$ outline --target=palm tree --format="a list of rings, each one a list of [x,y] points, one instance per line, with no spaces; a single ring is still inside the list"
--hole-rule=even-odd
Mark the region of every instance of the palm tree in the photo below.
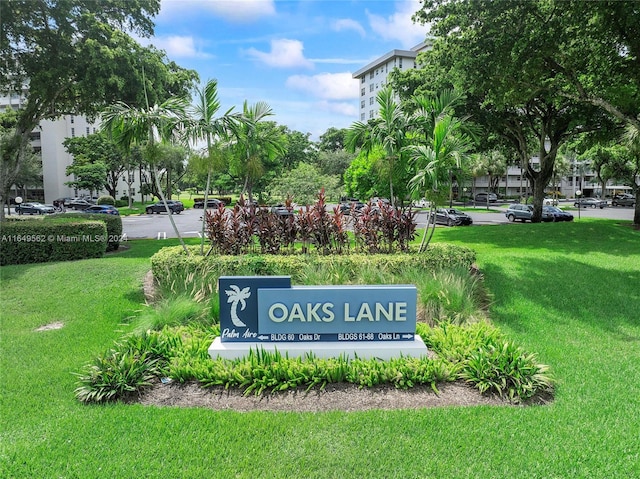
[[[410,141],[408,134],[410,130],[410,121],[401,108],[391,87],[387,86],[377,94],[377,102],[379,106],[379,117],[368,122],[356,122],[348,129],[346,139],[346,148],[353,153],[359,146],[367,154],[373,150],[376,146],[380,146],[384,149],[385,157],[389,167],[389,179],[390,199],[392,206],[395,206],[394,183],[394,174],[405,166],[406,157],[404,153],[404,148],[409,145]]]
[[[159,105],[155,105],[145,108],[135,108],[119,102],[106,109],[102,116],[103,124],[102,128],[111,135],[126,152],[130,152],[133,145],[145,145],[145,153],[155,179],[157,189],[168,215],[173,228],[186,254],[189,254],[183,239],[175,224],[164,193],[159,181],[159,177],[157,169],[160,158],[160,152],[159,143],[168,143],[185,139],[182,134],[185,126],[187,101],[182,98],[172,98]]]
[[[414,164],[416,169],[416,173],[409,183],[410,189],[431,200],[431,205],[429,217],[434,219],[438,200],[444,196],[444,192],[439,189],[441,184],[449,184],[451,180],[451,171],[462,169],[463,161],[467,159],[472,140],[462,129],[464,121],[453,116],[452,108],[462,97],[456,93],[451,91],[446,91],[437,97],[431,98],[425,97],[414,99],[415,104],[419,106],[412,117],[411,125],[415,133],[414,138],[417,142],[405,148]],[[427,247],[435,228],[435,220],[428,240],[426,239],[431,221],[427,221],[419,252],[423,251]]]
[[[247,193],[250,203],[252,200],[254,182],[264,175],[266,161],[274,158],[284,152],[284,146],[279,138],[273,136],[272,131],[262,128],[261,122],[274,114],[267,102],[259,102],[251,106],[245,101],[243,107],[243,120],[236,129],[237,137],[235,144],[235,159],[239,162],[236,166],[238,171],[244,178],[242,193]]]
[[[225,112],[222,116],[216,117],[221,105],[218,96],[216,80],[209,80],[202,88],[197,90],[197,102],[190,110],[191,121],[187,129],[189,137],[195,141],[206,140],[206,157],[205,164],[207,176],[204,198],[204,208],[202,218],[201,241],[200,253],[204,255],[204,247],[206,216],[206,212],[208,205],[208,196],[211,185],[211,176],[219,166],[221,156],[218,146],[221,141],[229,140],[230,136],[239,134],[239,125],[243,119],[239,113],[232,113],[233,107]]]

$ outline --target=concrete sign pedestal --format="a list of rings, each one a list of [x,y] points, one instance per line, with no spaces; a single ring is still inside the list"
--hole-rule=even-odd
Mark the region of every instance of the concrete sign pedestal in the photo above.
[[[210,356],[214,359],[218,358],[227,359],[236,359],[248,356],[250,350],[257,351],[263,350],[271,352],[278,351],[284,356],[295,357],[302,357],[306,354],[311,352],[318,358],[336,358],[340,356],[351,359],[359,358],[366,359],[374,358],[384,360],[402,357],[419,357],[426,356],[428,350],[421,337],[417,335],[410,341],[352,341],[292,342],[222,342],[220,337],[215,338],[208,351]]]

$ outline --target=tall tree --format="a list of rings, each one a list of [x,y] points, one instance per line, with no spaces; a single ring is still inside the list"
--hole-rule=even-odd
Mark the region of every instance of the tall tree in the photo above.
[[[630,25],[620,12],[625,12],[633,19],[638,20],[638,9],[629,2],[590,2],[539,0],[520,2],[464,1],[426,0],[415,19],[432,24],[432,31],[438,38],[433,51],[425,54],[423,63],[430,64],[429,73],[447,77],[450,82],[463,89],[476,104],[474,117],[493,131],[504,136],[518,152],[534,188],[534,220],[540,221],[544,191],[553,173],[555,159],[562,144],[583,131],[613,127],[611,118],[633,123],[637,113],[638,75],[629,83],[624,77],[638,69],[631,66],[639,42],[624,37],[637,31],[637,24]],[[540,158],[539,169],[527,161],[533,151]],[[613,32],[617,20],[621,22],[620,31]],[[624,93],[636,98],[635,107]],[[619,9],[613,4],[625,4]]]
[[[196,102],[190,110],[191,121],[188,127],[188,135],[195,141],[202,140],[206,141],[206,154],[203,158],[204,162],[200,162],[207,174],[204,196],[204,209],[202,217],[201,234],[201,254],[204,254],[204,244],[207,206],[212,174],[222,171],[222,155],[220,151],[221,143],[228,142],[229,138],[239,133],[238,125],[243,119],[240,114],[235,113],[230,109],[220,116],[217,116],[221,106],[218,95],[217,80],[209,80],[204,86],[196,90]]]
[[[347,149],[352,152],[361,147],[366,154],[378,146],[382,147],[385,153],[386,171],[388,178],[390,200],[392,205],[396,205],[396,196],[403,198],[406,191],[407,177],[407,157],[404,148],[410,144],[409,131],[409,120],[396,99],[393,89],[389,86],[381,90],[377,96],[377,102],[379,106],[379,117],[371,120],[367,123],[356,121],[348,130],[346,141]],[[395,184],[399,187],[399,191],[394,191]]]
[[[332,152],[344,150],[346,145],[346,141],[347,129],[338,129],[334,127],[330,127],[319,137],[318,147],[320,151],[332,151]]]
[[[4,201],[23,160],[23,153],[29,142],[29,135],[42,119],[54,119],[65,114],[83,114],[94,118],[105,105],[119,100],[133,105],[143,105],[145,84],[153,85],[154,89],[148,92],[151,103],[159,103],[173,95],[185,95],[198,74],[181,68],[167,59],[164,53],[151,47],[143,48],[124,31],[145,37],[153,34],[152,18],[159,12],[160,0],[138,0],[134,1],[108,0],[95,1],[73,0],[12,0],[0,2],[0,16],[2,23],[0,30],[0,89],[2,93],[15,92],[27,96],[26,106],[19,112],[19,119],[13,141],[3,157],[5,175],[0,186],[0,203]],[[141,74],[142,66],[146,71],[146,77]]]
[[[633,222],[636,228],[640,228],[640,128],[633,124],[629,124],[626,129],[622,139],[623,145],[627,146],[627,154],[620,155],[619,159],[614,165],[612,176],[622,179],[631,189],[635,197],[635,206]]]
[[[96,133],[81,137],[66,138],[63,144],[65,148],[73,157],[73,162],[70,168],[67,168],[67,174],[78,174],[78,169],[89,164],[95,164],[99,163],[103,165],[105,172],[105,177],[98,189],[101,189],[103,185],[114,199],[117,197],[117,185],[122,174],[128,170],[128,158],[114,142],[103,133]]]
[[[188,121],[186,111],[189,102],[184,98],[172,98],[159,105],[155,105],[145,108],[134,108],[122,103],[118,103],[108,108],[102,113],[103,127],[125,151],[130,151],[134,145],[143,145],[145,158],[151,169],[160,198],[163,202],[173,228],[186,254],[190,254],[179,231],[176,226],[160,183],[158,169],[163,159],[161,144],[168,144],[185,140],[184,130]]]
[[[417,193],[416,198],[425,197],[431,201],[430,216],[433,220],[433,227],[428,241],[429,220],[427,223],[419,251],[425,250],[435,229],[435,211],[438,203],[447,193],[451,202],[452,188],[452,171],[461,171],[468,157],[472,142],[471,137],[465,133],[463,127],[464,119],[459,119],[453,115],[454,106],[461,101],[461,95],[454,91],[445,91],[436,96],[419,96],[414,99],[415,109],[410,126],[413,132],[414,144],[405,147],[414,163],[416,173],[409,183],[411,189]]]
[[[243,107],[243,116],[245,121],[241,123],[238,132],[237,140],[235,141],[233,162],[231,166],[232,172],[243,179],[242,192],[247,194],[249,201],[253,200],[254,185],[268,172],[266,166],[276,158],[284,153],[284,143],[281,135],[274,135],[273,128],[266,128],[267,119],[274,114],[271,108],[266,102],[258,102],[251,106],[245,101]]]

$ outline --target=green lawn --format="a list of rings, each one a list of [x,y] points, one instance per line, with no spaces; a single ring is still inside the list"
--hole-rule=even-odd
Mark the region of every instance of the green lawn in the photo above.
[[[350,413],[243,413],[116,404],[97,406],[80,404],[74,397],[75,373],[129,329],[128,320],[144,307],[141,286],[153,250],[176,241],[131,241],[131,250],[97,260],[1,267],[0,392],[0,478],[200,478],[204,477],[345,478],[631,478],[640,476],[640,233],[616,222],[584,219],[580,223],[507,225],[437,229],[434,240],[464,244],[475,249],[489,289],[493,295],[492,319],[506,334],[552,368],[558,383],[555,402],[542,407],[459,407],[405,411],[374,411]],[[34,328],[57,321],[65,323],[62,329],[35,333]]]

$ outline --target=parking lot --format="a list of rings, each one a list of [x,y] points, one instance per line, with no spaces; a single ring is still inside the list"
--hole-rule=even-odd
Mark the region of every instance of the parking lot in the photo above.
[[[176,237],[167,214],[158,214],[150,215],[142,214],[123,217],[123,231],[129,239],[151,238],[157,239]],[[464,211],[472,217],[474,225],[489,225],[504,224],[517,225],[521,223],[508,223],[504,213],[508,204],[491,206],[489,211],[483,206],[477,206]],[[202,209],[188,209],[178,215],[172,215],[180,233],[185,237],[200,237]],[[603,218],[632,221],[634,208],[626,207],[609,207],[602,209],[583,208],[580,212],[580,217],[588,217]],[[416,221],[419,228],[424,227],[427,220],[427,211],[423,210],[417,214]],[[570,211],[578,222],[578,210],[572,208]],[[572,204],[561,204],[560,208],[572,207]]]

